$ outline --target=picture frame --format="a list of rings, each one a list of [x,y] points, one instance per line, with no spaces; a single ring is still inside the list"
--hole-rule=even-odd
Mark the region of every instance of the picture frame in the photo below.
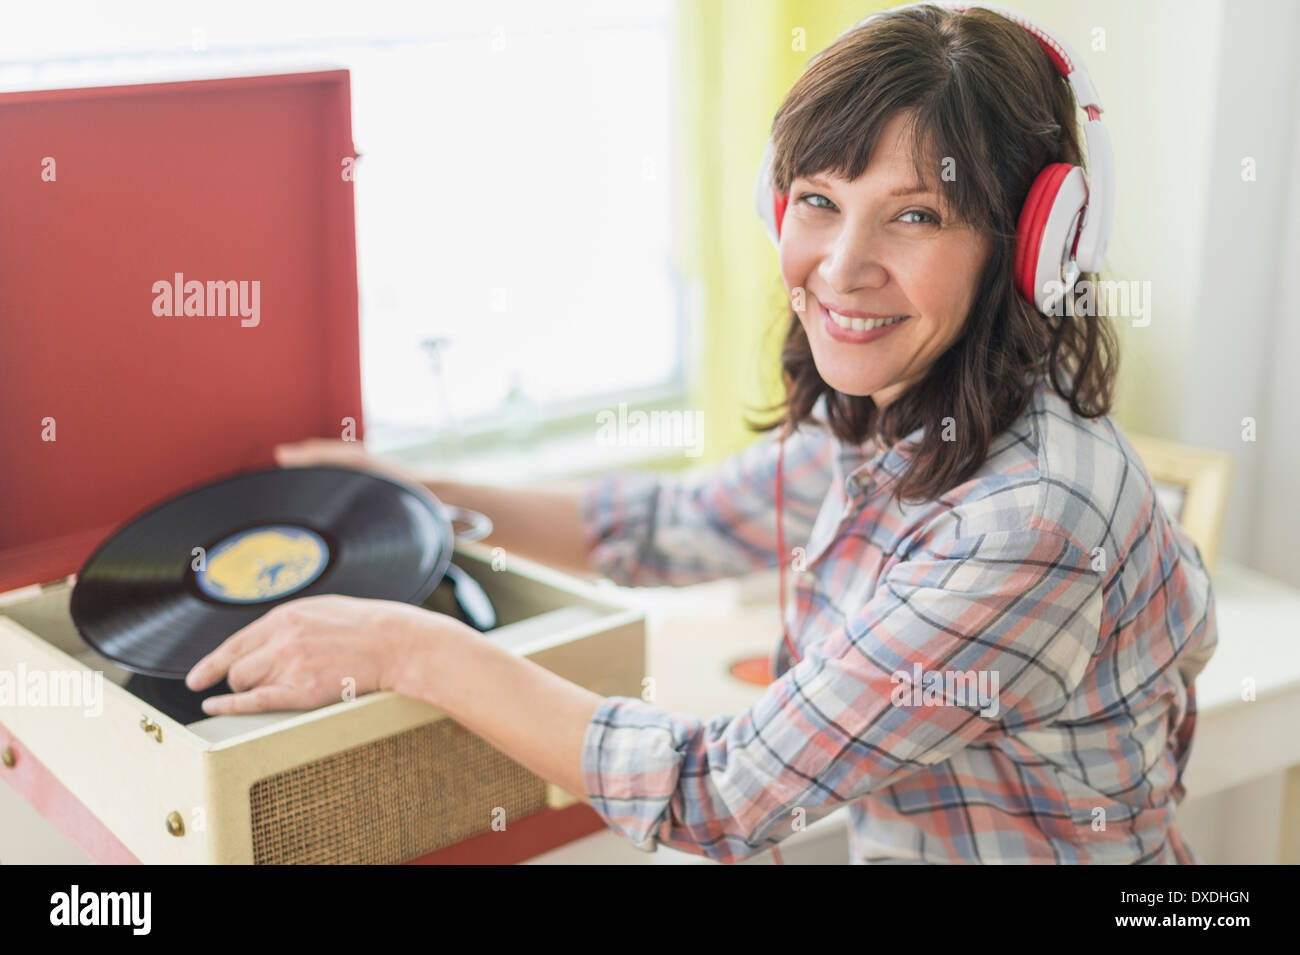
[[[1156,487],[1157,496],[1167,512],[1189,536],[1198,548],[1207,571],[1214,573],[1234,467],[1233,457],[1228,452],[1185,444],[1149,435],[1128,433],[1128,437]]]

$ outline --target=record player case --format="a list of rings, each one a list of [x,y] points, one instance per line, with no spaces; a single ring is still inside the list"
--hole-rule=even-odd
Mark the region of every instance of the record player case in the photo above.
[[[0,94],[6,148],[0,154],[0,319],[5,335],[0,371],[0,671],[67,678],[102,670],[102,713],[93,717],[74,707],[0,704],[0,777],[99,862],[273,863],[521,860],[603,826],[591,808],[558,791],[427,704],[385,691],[312,711],[213,717],[185,726],[122,689],[127,673],[94,654],[74,630],[68,612],[72,577],[95,546],[125,520],[178,491],[234,472],[271,466],[274,445],[311,436],[364,435],[360,383],[353,191],[349,77],[344,69],[270,76]],[[511,555],[499,570],[486,546],[460,542],[454,560],[481,583],[496,606],[499,627],[483,635],[600,694],[638,695],[644,671],[645,618],[588,583]],[[230,316],[157,316],[152,285],[177,273],[201,280],[260,281],[260,321],[251,327]]]
[[[0,751],[10,751],[0,776],[98,861],[164,863],[396,863],[433,855],[423,861],[518,861],[602,827],[592,810],[551,786],[428,704],[387,691],[315,710],[212,717],[186,726],[142,702],[121,687],[128,674],[85,647],[66,613],[71,587],[66,583],[8,593],[0,606],[0,670],[57,673],[103,670],[102,714],[88,717],[81,707],[0,706]],[[460,544],[455,558],[488,592],[502,625],[483,636],[602,695],[639,694],[644,668],[644,614],[609,603],[599,589],[518,557],[493,572],[490,549],[478,544]],[[493,830],[494,818],[505,820],[505,830]],[[88,812],[67,804],[71,794]]]

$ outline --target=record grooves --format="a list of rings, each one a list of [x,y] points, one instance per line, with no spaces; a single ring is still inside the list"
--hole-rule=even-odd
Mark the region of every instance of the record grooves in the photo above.
[[[191,691],[185,684],[183,680],[134,674],[124,684],[124,689],[185,726],[210,717],[202,709],[202,702],[209,697],[233,693],[225,678],[213,686],[201,691]]]
[[[422,604],[446,573],[453,545],[452,526],[445,509],[430,492],[369,472],[334,465],[257,470],[207,484],[163,502],[121,527],[90,556],[79,573],[71,600],[71,617],[84,640],[101,655],[135,674],[181,680],[195,663],[231,635],[279,604],[315,594],[330,593]],[[180,693],[168,690],[177,706],[190,704]]]

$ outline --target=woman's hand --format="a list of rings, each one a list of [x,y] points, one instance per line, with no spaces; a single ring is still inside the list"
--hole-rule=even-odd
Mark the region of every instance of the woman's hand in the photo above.
[[[186,685],[193,690],[205,689],[225,676],[234,693],[211,697],[203,702],[204,711],[210,715],[293,709],[311,709],[360,696],[371,691],[394,689],[397,672],[419,652],[428,652],[440,631],[450,628],[470,629],[452,618],[403,603],[326,594],[307,597],[281,604],[239,631],[198,662],[186,677]]]
[[[282,467],[295,467],[317,465],[332,465],[357,469],[392,477],[410,484],[418,485],[422,482],[418,476],[398,465],[384,461],[367,451],[362,443],[337,439],[310,438],[301,441],[277,445],[274,450],[275,462]]]

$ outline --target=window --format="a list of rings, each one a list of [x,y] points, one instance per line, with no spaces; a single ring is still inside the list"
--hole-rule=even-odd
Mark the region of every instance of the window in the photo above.
[[[61,7],[15,7],[0,43],[0,87],[7,89],[96,85],[343,66],[352,72],[354,142],[362,156],[355,171],[363,385],[369,441],[378,451],[423,443],[448,423],[466,433],[490,433],[505,423],[583,414],[631,397],[665,397],[683,391],[685,340],[681,297],[672,271],[671,0],[619,5],[579,1],[420,4],[320,2],[285,11],[270,3],[202,3],[180,9],[152,0],[106,6],[89,0]]]

